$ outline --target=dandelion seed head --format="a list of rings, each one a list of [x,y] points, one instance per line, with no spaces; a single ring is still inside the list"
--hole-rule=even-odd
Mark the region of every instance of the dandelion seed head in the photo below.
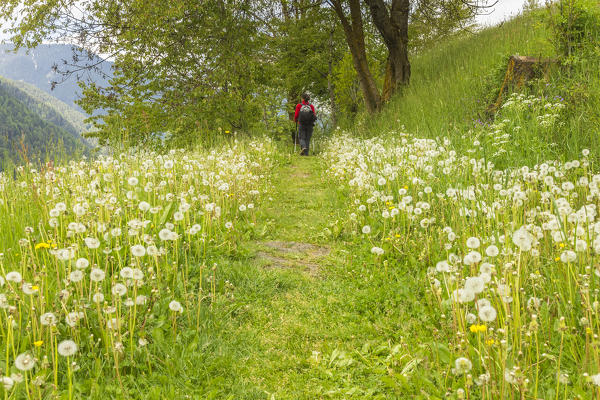
[[[464,374],[469,372],[472,368],[472,362],[468,359],[464,357],[460,357],[455,360],[455,369],[457,374]]]
[[[177,300],[172,300],[169,304],[169,308],[171,311],[180,313],[183,312],[183,308],[180,302],[176,301]]]
[[[480,240],[476,237],[469,237],[466,242],[466,246],[471,249],[476,249],[480,247]]]
[[[18,355],[15,359],[15,360],[14,364],[17,369],[21,371],[28,371],[34,368],[35,364],[35,360],[33,356],[29,353],[23,353]]]
[[[120,283],[115,283],[117,284],[114,284],[111,290],[112,294],[120,297],[124,296],[127,292],[127,290],[126,286]]]
[[[22,274],[17,271],[10,271],[12,272],[8,272],[5,277],[6,281],[11,282],[18,283],[16,284],[21,283],[22,279]]]
[[[132,246],[130,250],[131,250],[131,254],[135,257],[141,257],[145,256],[146,252],[146,248],[143,245],[137,244],[133,246]]]
[[[40,316],[40,321],[41,325],[46,326],[51,326],[55,325],[58,321],[57,317],[52,312],[48,312],[43,314]]]
[[[479,309],[479,317],[482,321],[487,322],[491,322],[495,320],[497,315],[495,308],[490,305],[485,305]]]
[[[85,258],[78,258],[75,263],[75,267],[78,269],[86,269],[89,265],[89,260],[88,260]]]
[[[94,282],[100,282],[104,280],[106,274],[105,273],[103,270],[97,268],[93,268],[90,273],[90,280]]]

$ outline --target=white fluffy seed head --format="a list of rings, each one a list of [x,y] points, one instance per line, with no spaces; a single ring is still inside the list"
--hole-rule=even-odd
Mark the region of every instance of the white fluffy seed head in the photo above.
[[[485,305],[479,309],[479,317],[482,321],[487,322],[491,322],[495,320],[497,315],[495,308],[490,305]]]
[[[22,353],[17,356],[14,363],[16,368],[21,371],[27,371],[32,369],[35,365],[35,360],[33,356],[31,354],[27,353]]]
[[[169,309],[174,312],[179,312],[179,313],[183,312],[183,308],[180,302],[176,301],[177,300],[172,300],[169,304]]]
[[[78,348],[77,344],[74,341],[70,340],[64,340],[58,344],[58,353],[62,356],[67,357],[72,356],[77,352]]]

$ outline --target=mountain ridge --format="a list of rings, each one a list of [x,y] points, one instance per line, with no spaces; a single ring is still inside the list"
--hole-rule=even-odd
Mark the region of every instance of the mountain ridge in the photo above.
[[[107,78],[112,77],[112,63],[108,61],[101,62],[94,71],[81,71],[73,76],[68,76],[66,80],[62,82],[63,76],[56,70],[75,59],[74,46],[63,44],[43,44],[31,49],[20,49],[14,52],[14,45],[9,44],[0,44],[0,75],[17,82],[22,81],[32,85],[57,98],[66,104],[83,113],[83,109],[75,102],[80,98],[81,90],[78,84],[78,80],[88,80],[102,86],[107,84]],[[102,61],[98,56],[91,55],[87,64]],[[53,85],[57,81],[61,83]]]

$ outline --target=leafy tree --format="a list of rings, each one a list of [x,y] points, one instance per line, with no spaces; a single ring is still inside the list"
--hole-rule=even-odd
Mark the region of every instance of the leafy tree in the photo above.
[[[346,39],[360,83],[367,110],[371,113],[378,111],[384,102],[388,101],[392,95],[408,84],[410,80],[409,39],[409,23],[411,12],[418,11],[417,15],[420,20],[430,20],[444,23],[435,35],[437,25],[424,34],[429,36],[443,36],[461,26],[466,21],[471,20],[478,11],[489,6],[482,0],[450,0],[363,0],[363,4],[358,0],[327,0],[328,4],[333,8],[344,30]],[[369,15],[380,36],[381,40],[387,49],[387,57],[383,89],[380,93],[368,63],[367,49],[365,45],[365,35],[364,6],[366,6]]]
[[[239,0],[159,0],[148,2],[129,0],[50,0],[44,1],[4,0],[0,5],[0,18],[14,21],[12,40],[17,48],[34,46],[47,39],[67,41],[75,44],[75,54],[62,68],[67,75],[80,70],[97,68],[100,62],[95,54],[101,54],[113,61],[114,74],[108,85],[83,82],[83,98],[79,103],[89,114],[101,109],[105,114],[92,117],[100,143],[119,141],[126,135],[133,142],[142,144],[168,137],[177,144],[189,143],[211,132],[244,131],[271,129],[279,123],[282,106],[287,103],[289,113],[303,90],[309,90],[322,99],[327,98],[335,121],[338,98],[336,83],[352,87],[348,74],[334,74],[343,70],[344,56],[348,49],[367,110],[373,112],[410,80],[409,33],[413,31],[418,38],[446,35],[472,15],[470,0]],[[436,27],[428,30],[424,21],[436,21]],[[346,110],[355,111],[356,101],[345,105]],[[409,22],[419,24],[411,31]]]
[[[107,88],[92,84],[85,86],[80,104],[88,113],[100,108],[106,110],[106,115],[94,118],[101,138],[120,137],[124,127],[139,143],[167,133],[176,140],[186,141],[196,133],[218,130],[248,130],[263,119],[264,99],[257,99],[263,88],[271,85],[272,65],[264,48],[266,35],[254,13],[259,4],[253,0],[224,0],[205,2],[185,0],[142,2],[127,0],[67,0],[28,4],[23,10],[21,19],[13,32],[16,45],[35,45],[45,38],[58,38],[74,40],[83,48],[114,57],[114,77]],[[0,15],[10,18],[17,9],[20,0],[8,0],[0,6]],[[76,6],[83,15],[72,15]]]

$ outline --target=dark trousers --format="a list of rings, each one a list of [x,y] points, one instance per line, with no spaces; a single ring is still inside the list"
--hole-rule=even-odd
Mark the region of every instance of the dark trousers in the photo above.
[[[308,152],[313,131],[313,127],[311,126],[305,126],[299,125],[298,132],[299,141],[300,147],[303,151],[303,154],[308,155]]]

